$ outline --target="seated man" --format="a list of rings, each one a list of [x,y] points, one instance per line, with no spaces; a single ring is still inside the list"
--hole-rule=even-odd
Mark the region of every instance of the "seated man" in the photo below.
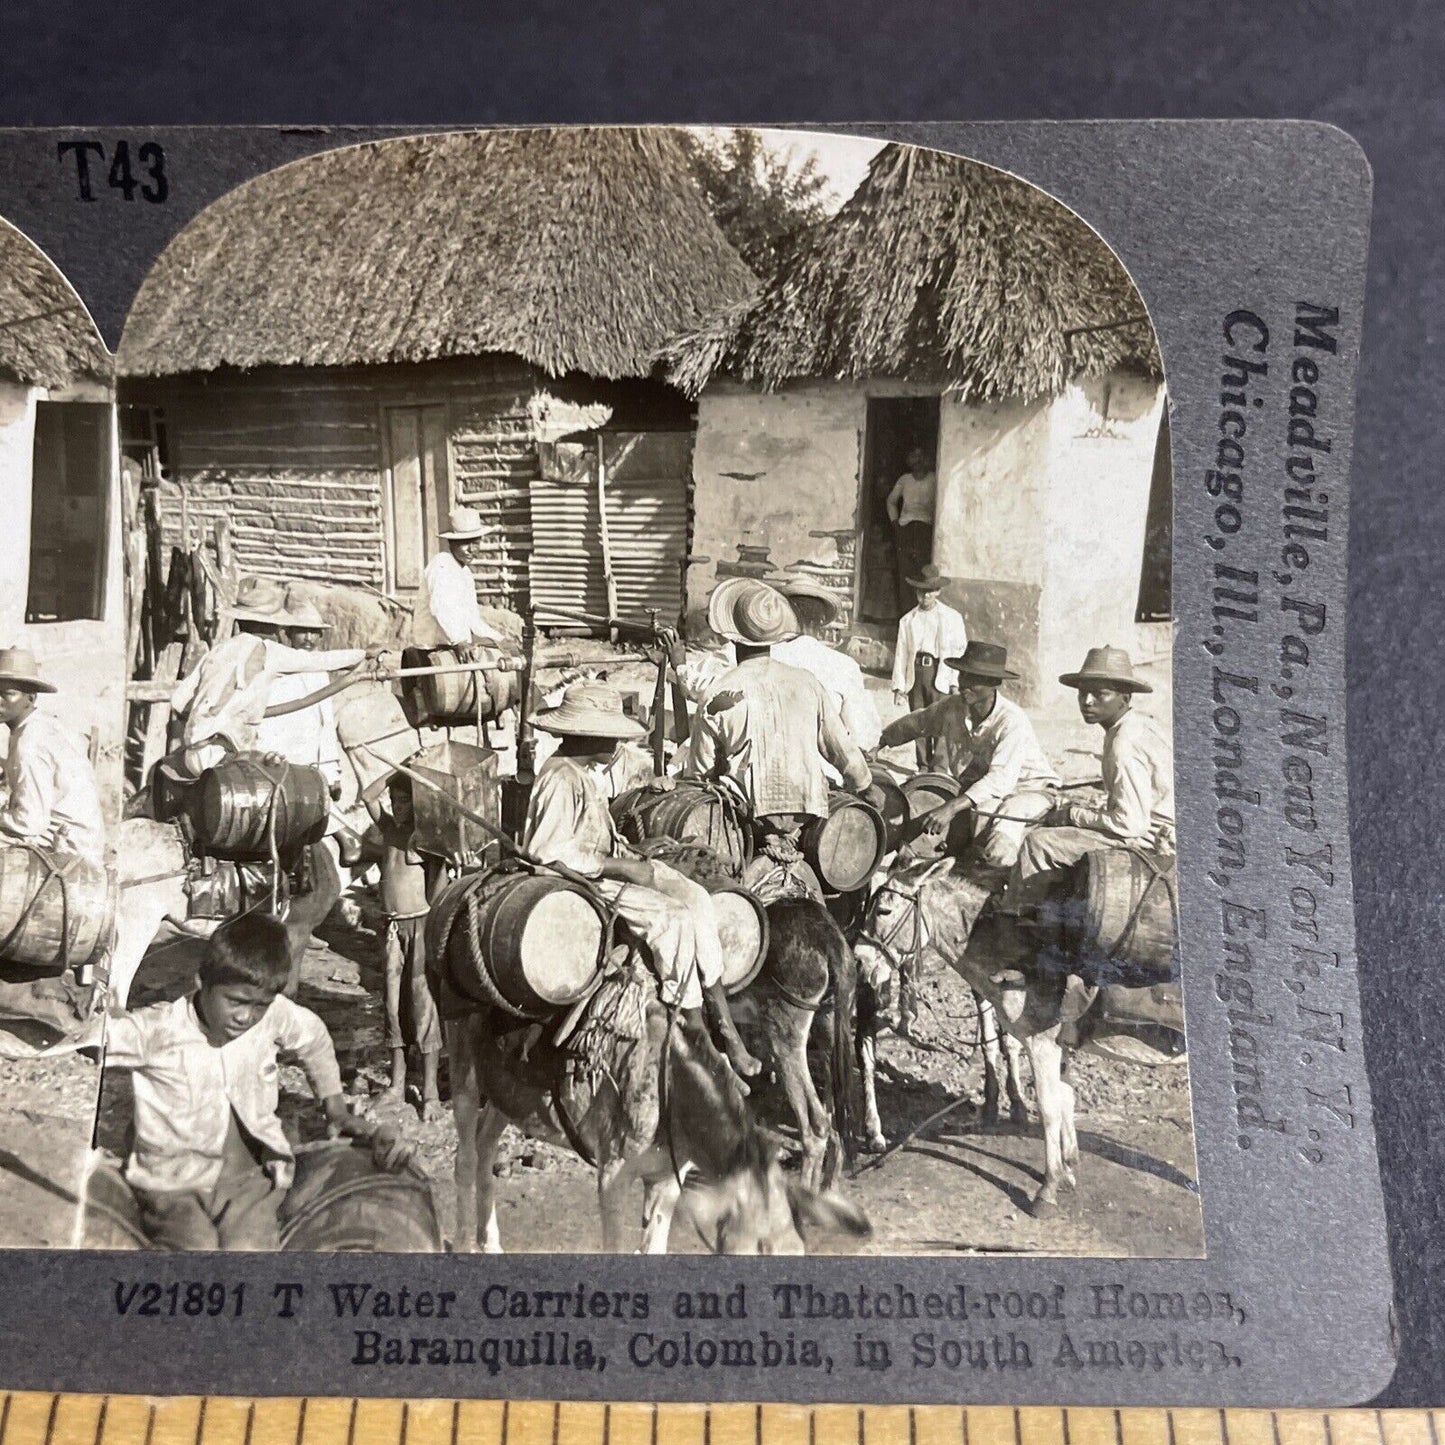
[[[8,726],[9,742],[4,764],[5,799],[0,807],[0,843],[26,843],[102,866],[105,838],[96,780],[87,754],[58,719],[37,709],[37,694],[56,692],[55,686],[40,677],[33,653],[22,649],[0,649],[0,721]]]
[[[461,660],[482,662],[501,645],[502,638],[481,618],[474,577],[469,565],[485,532],[481,517],[474,508],[457,507],[448,516],[448,530],[438,533],[446,547],[431,558],[424,570],[425,599],[415,611],[413,635],[416,646],[429,649],[451,646]]]
[[[790,603],[777,590],[755,579],[731,578],[718,585],[709,601],[709,626],[734,643],[738,664],[720,679],[695,721],[684,766],[684,775],[704,780],[730,780],[748,806],[762,851],[780,859],[788,856],[808,819],[829,816],[829,790],[824,764],[831,764],[850,791],[870,797],[874,793],[869,765],[843,724],[836,705],[823,684],[810,673],[776,660],[771,647],[797,637],[797,618]]]
[[[538,714],[534,726],[561,739],[557,751],[540,766],[531,794],[521,844],[538,862],[560,865],[589,879],[651,950],[660,979],[662,1002],[682,1008],[694,1023],[703,1011],[722,1050],[739,1077],[756,1076],[761,1066],[745,1047],[734,1025],[721,981],[723,956],[711,894],[666,864],[636,856],[618,836],[600,781],[622,743],[645,735],[642,726],[624,714],[621,695],[613,686],[581,681],[569,686],[560,705]]]
[[[1150,685],[1135,674],[1131,659],[1124,650],[1107,646],[1090,649],[1080,671],[1059,677],[1062,684],[1077,689],[1080,712],[1085,721],[1104,729],[1102,772],[1106,797],[1102,807],[1078,802],[1058,804],[1023,841],[1009,886],[1010,895],[1030,898],[1037,889],[1029,880],[1072,865],[1091,851],[1128,844],[1171,855],[1174,850],[1174,805],[1172,747],[1150,718],[1133,710],[1134,694],[1152,692]]]
[[[1019,677],[1007,668],[1007,649],[997,644],[970,640],[961,656],[945,658],[946,665],[957,674],[961,690],[893,722],[883,730],[881,741],[887,747],[926,737],[934,742],[935,761],[965,785],[959,797],[940,806],[927,817],[926,832],[935,837],[948,835],[955,819],[966,813],[972,823],[970,844],[977,862],[1005,871],[1015,864],[1028,827],[1048,814],[1054,803],[1050,791],[1062,782],[1043,751],[1026,712],[997,691],[1001,682]]]

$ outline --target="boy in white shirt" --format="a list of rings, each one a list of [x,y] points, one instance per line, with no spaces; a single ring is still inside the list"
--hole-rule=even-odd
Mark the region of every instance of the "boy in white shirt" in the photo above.
[[[282,995],[291,963],[285,926],[271,916],[252,912],[225,923],[211,936],[201,963],[197,990],[176,1000],[109,1016],[102,1067],[132,1071],[134,1096],[134,1142],[124,1173],[136,1196],[146,1233],[157,1247],[170,1250],[277,1250],[280,1244],[279,1205],[291,1183],[295,1160],[279,1116],[279,1053],[296,1056],[323,1108],[328,1124],[344,1134],[367,1139],[375,1127],[351,1114],[346,1104],[333,1043],[320,1017]]]
[[[958,679],[942,659],[963,654],[968,642],[963,615],[940,600],[940,594],[947,580],[931,561],[922,567],[918,574],[907,579],[918,599],[917,605],[899,620],[892,679],[895,702],[915,712],[924,709],[955,690]],[[933,766],[936,739],[920,735],[915,744],[919,769],[928,770]]]

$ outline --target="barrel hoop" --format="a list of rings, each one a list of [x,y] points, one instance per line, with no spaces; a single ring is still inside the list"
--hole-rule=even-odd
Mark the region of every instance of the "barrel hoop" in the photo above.
[[[411,1181],[394,1174],[382,1175],[364,1175],[336,1185],[320,1194],[297,1215],[287,1221],[281,1240],[281,1249],[285,1250],[298,1231],[328,1210],[352,1195],[360,1193],[372,1194],[385,1193],[425,1194],[435,1222],[435,1203],[430,1186],[419,1181]]]
[[[11,845],[32,854],[45,868],[45,876],[30,897],[15,924],[5,938],[0,941],[0,956],[4,953],[21,933],[38,905],[41,894],[48,883],[54,878],[59,878],[61,893],[61,939],[64,970],[70,967],[70,903],[67,878],[52,853],[33,843],[17,840]]]
[[[1117,961],[1125,947],[1131,942],[1140,920],[1144,905],[1156,884],[1162,884],[1168,895],[1176,938],[1178,913],[1177,882],[1171,883],[1167,875],[1168,870],[1160,865],[1151,854],[1141,849],[1131,847],[1126,849],[1144,863],[1150,874],[1145,886],[1141,889],[1123,929],[1106,956],[1109,961]]]

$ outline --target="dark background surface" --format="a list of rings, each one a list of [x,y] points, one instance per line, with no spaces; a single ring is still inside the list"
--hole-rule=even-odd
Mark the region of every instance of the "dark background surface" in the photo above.
[[[326,122],[413,123],[617,121],[774,122],[1130,117],[1295,117],[1334,121],[1360,140],[1376,171],[1376,205],[1354,465],[1349,643],[1351,784],[1361,978],[1402,1334],[1400,1370],[1381,1404],[1445,1405],[1445,959],[1442,955],[1442,864],[1435,819],[1445,816],[1445,779],[1436,756],[1445,691],[1439,642],[1445,629],[1445,490],[1440,473],[1445,442],[1441,230],[1445,215],[1445,9],[1437,0],[1228,0],[1112,0],[836,3],[808,8],[719,0],[707,6],[407,3],[205,5],[167,1],[140,6],[64,3],[8,7],[0,26],[0,124],[25,125]]]

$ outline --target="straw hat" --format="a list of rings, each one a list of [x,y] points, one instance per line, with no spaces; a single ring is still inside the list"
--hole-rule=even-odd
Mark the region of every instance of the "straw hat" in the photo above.
[[[442,531],[438,534],[443,540],[454,541],[474,540],[483,536],[486,530],[479,512],[472,507],[461,506],[451,509],[448,515],[448,530]]]
[[[1080,689],[1093,686],[1100,686],[1123,692],[1153,692],[1152,686],[1135,674],[1131,658],[1125,650],[1107,645],[1089,649],[1083,665],[1077,672],[1060,675],[1059,682],[1067,686]]]
[[[57,688],[40,677],[34,653],[26,648],[0,649],[0,686],[23,689],[35,693],[55,693]]]
[[[294,598],[288,595],[285,622],[291,627],[301,629],[323,631],[331,626],[317,607],[309,600]]]
[[[815,579],[806,575],[784,573],[770,580],[772,585],[788,600],[810,599],[822,602],[828,610],[827,623],[835,622],[840,612],[840,604],[837,595]]]
[[[715,588],[708,603],[708,622],[713,631],[733,642],[749,646],[769,646],[791,640],[801,632],[796,614],[787,598],[773,586],[753,578],[729,578]]]
[[[623,740],[633,740],[645,736],[646,731],[641,724],[624,714],[622,693],[611,685],[596,681],[582,681],[569,685],[559,706],[547,709],[535,717],[534,726],[553,735]]]
[[[1006,680],[1015,680],[1020,675],[1007,668],[1007,650],[1004,646],[986,642],[969,640],[962,655],[943,659],[946,665],[958,674],[960,682],[971,681],[986,684],[994,684]]]
[[[919,590],[930,591],[941,591],[949,580],[933,562],[926,563],[918,576],[905,579],[909,586]]]
[[[288,623],[287,592],[282,583],[272,578],[250,576],[240,579],[232,614],[236,621],[250,621],[281,627]]]

